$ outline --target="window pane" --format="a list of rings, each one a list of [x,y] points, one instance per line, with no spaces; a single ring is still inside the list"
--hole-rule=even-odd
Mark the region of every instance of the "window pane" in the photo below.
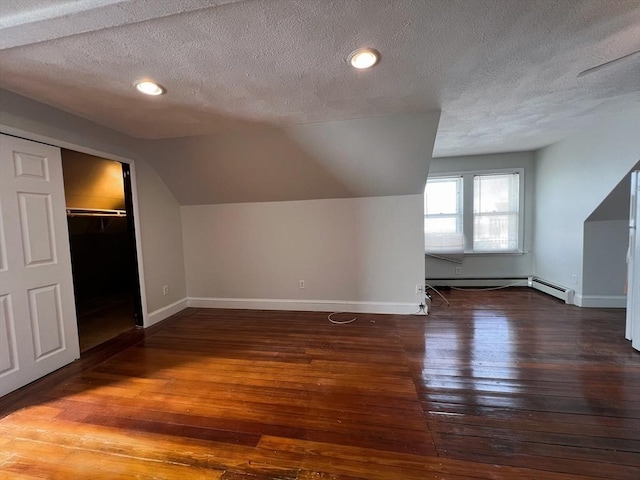
[[[440,214],[456,214],[460,211],[459,204],[460,197],[459,192],[461,188],[461,178],[447,178],[445,179],[436,179],[428,180],[425,192],[425,212],[427,215]]]
[[[474,217],[474,250],[479,251],[492,251],[509,250],[513,251],[518,249],[518,217],[515,213],[510,215],[486,215]]]
[[[517,212],[519,199],[519,174],[486,175],[476,175],[474,178],[474,213],[511,212]]]
[[[462,252],[464,245],[463,237],[459,220],[457,217],[444,216],[433,218],[425,217],[425,251],[433,253],[438,252],[440,253],[445,252]]]
[[[453,217],[447,216],[440,217],[429,217],[425,218],[425,232],[428,232],[432,234],[455,233],[459,232],[458,220],[454,215]]]
[[[514,174],[478,175],[474,176],[474,220],[473,247],[474,251],[513,251],[519,248],[519,173]]]

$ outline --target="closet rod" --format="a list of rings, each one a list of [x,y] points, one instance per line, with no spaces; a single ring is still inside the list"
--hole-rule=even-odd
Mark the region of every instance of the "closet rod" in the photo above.
[[[127,215],[126,210],[119,210],[97,209],[81,209],[67,208],[66,211],[68,216],[101,217],[122,217]]]

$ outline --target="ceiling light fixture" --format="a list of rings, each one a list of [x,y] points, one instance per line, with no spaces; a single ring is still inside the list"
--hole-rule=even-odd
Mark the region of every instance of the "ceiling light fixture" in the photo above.
[[[362,48],[356,50],[349,55],[348,60],[351,65],[352,66],[357,69],[365,69],[373,67],[379,60],[380,54],[377,50],[370,48]]]
[[[156,83],[151,81],[139,81],[134,84],[136,89],[140,92],[149,95],[155,96],[164,94],[166,91],[163,87]]]

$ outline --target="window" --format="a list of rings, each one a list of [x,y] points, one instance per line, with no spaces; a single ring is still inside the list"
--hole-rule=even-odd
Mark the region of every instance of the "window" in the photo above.
[[[425,191],[425,252],[436,255],[446,253],[516,253],[522,251],[522,242],[523,220],[520,212],[523,192],[523,168],[515,171],[467,172],[454,176],[437,176],[428,179]]]
[[[444,178],[436,178],[427,182],[425,193],[425,250],[434,253],[462,252],[464,247],[462,197],[462,177]]]
[[[509,174],[481,175],[474,175],[473,244],[473,250],[490,252],[501,251],[517,251],[519,246],[519,174],[514,172]]]

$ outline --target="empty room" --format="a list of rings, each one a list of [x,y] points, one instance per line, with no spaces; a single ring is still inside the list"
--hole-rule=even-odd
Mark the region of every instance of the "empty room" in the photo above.
[[[0,479],[38,479],[413,480],[436,479],[637,480],[640,469],[640,237],[635,234],[640,205],[640,5],[637,0],[5,0],[0,3]]]

